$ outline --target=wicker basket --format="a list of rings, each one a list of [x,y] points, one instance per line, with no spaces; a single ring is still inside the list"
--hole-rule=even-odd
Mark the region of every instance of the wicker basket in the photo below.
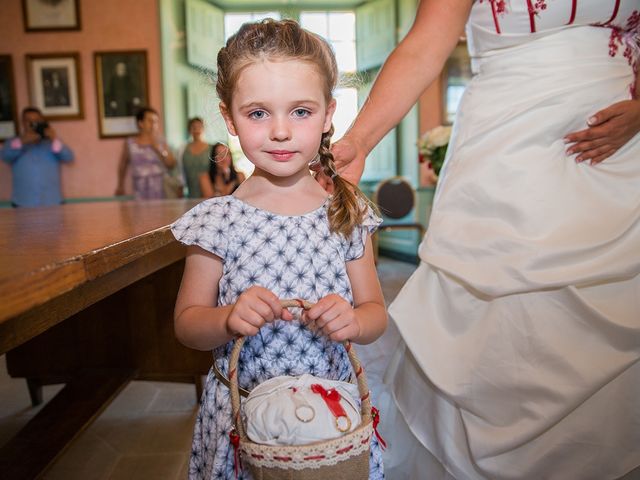
[[[335,439],[303,445],[287,446],[274,446],[254,443],[247,437],[240,413],[240,395],[237,374],[237,366],[240,353],[246,337],[241,337],[236,340],[229,359],[229,376],[232,413],[236,431],[237,446],[243,465],[248,465],[254,480],[365,480],[369,478],[369,457],[370,443],[373,432],[372,410],[369,392],[364,371],[350,342],[343,342],[357,380],[357,384],[361,399],[361,424],[351,432]],[[298,300],[282,300],[283,307],[300,307],[306,309],[310,308],[311,304]]]

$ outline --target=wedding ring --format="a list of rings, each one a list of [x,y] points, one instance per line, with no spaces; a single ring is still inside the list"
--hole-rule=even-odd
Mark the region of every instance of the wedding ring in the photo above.
[[[315,416],[315,410],[309,405],[301,405],[296,407],[295,411],[295,415],[302,423],[307,423],[313,420]]]
[[[343,433],[350,431],[352,425],[351,421],[349,417],[345,415],[342,415],[335,418],[336,426],[337,430]]]

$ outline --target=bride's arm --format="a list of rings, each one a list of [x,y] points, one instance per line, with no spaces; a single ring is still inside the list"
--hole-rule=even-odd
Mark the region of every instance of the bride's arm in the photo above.
[[[394,50],[384,64],[368,97],[351,127],[342,139],[332,149],[338,167],[342,176],[355,183],[359,180],[363,170],[365,157],[390,129],[396,126],[417,100],[423,91],[439,76],[445,62],[456,45],[463,30],[471,9],[472,0],[422,0],[419,5],[414,23],[408,34]]]

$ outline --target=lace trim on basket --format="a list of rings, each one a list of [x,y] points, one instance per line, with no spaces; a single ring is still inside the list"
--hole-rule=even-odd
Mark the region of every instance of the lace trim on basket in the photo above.
[[[245,441],[241,443],[240,447],[242,460],[256,467],[261,467],[300,470],[311,468],[316,469],[326,466],[335,465],[350,458],[357,456],[369,451],[371,437],[373,433],[373,426],[371,421],[365,425],[361,426],[352,432],[336,439],[309,445],[291,446],[279,446],[263,445]]]

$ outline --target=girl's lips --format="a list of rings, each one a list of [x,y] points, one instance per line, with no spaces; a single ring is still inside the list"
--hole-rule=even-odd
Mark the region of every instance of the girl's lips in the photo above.
[[[296,152],[284,150],[274,150],[272,151],[268,151],[268,152],[275,160],[280,161],[285,161],[291,158],[295,153]]]

